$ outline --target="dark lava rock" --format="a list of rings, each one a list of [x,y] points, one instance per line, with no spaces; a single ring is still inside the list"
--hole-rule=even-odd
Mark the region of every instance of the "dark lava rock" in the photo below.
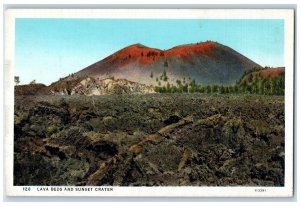
[[[15,99],[14,144],[14,185],[110,185],[135,186],[284,186],[284,97],[272,96],[242,95],[164,94],[148,95],[129,95],[125,96],[113,95],[92,97],[80,96],[24,96],[16,95]]]
[[[180,117],[176,115],[173,115],[168,118],[169,119],[164,120],[164,123],[168,125],[170,124],[177,123],[181,118]]]

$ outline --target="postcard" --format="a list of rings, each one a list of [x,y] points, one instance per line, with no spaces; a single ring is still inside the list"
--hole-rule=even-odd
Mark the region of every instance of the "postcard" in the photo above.
[[[8,9],[5,13],[5,187],[7,196],[113,196],[194,197],[293,197],[293,175],[294,37],[294,10],[290,9]]]

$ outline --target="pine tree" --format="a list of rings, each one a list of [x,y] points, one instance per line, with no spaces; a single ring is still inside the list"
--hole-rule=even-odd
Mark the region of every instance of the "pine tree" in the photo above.
[[[168,62],[166,60],[164,63],[164,67],[168,67]]]
[[[212,86],[208,85],[206,87],[206,93],[211,93],[211,87]]]
[[[219,92],[220,94],[224,94],[225,93],[225,89],[223,85],[222,84],[219,88]]]
[[[17,86],[20,82],[20,80],[19,76],[14,76],[14,81]]]
[[[151,78],[153,78],[153,72],[151,70],[150,77]]]
[[[36,84],[36,80],[32,80],[29,84]]]
[[[187,93],[188,91],[188,84],[186,84],[188,83],[184,84],[183,89],[182,89],[184,93]]]
[[[213,85],[212,87],[212,91],[213,93],[217,93],[219,89],[219,86],[217,85]]]
[[[171,88],[169,82],[167,82],[166,91],[167,93],[171,93]]]

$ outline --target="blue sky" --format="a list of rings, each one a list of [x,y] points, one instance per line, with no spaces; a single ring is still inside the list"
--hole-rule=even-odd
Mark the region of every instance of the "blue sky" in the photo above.
[[[77,72],[83,68],[100,60],[122,48],[135,43],[140,43],[150,47],[162,49],[167,49],[182,44],[199,42],[209,40],[216,41],[230,47],[251,59],[262,66],[284,66],[284,20],[244,20],[236,20],[180,19],[25,19],[16,19],[15,48],[15,75],[20,76],[21,84],[26,84],[34,79],[38,82],[49,84],[71,73]]]

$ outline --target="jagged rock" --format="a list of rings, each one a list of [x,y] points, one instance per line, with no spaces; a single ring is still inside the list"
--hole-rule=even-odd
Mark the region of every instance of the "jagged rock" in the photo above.
[[[16,96],[14,131],[15,138],[14,151],[14,185],[104,185],[137,186],[232,186],[240,185],[245,186],[284,186],[284,166],[285,161],[284,144],[284,120],[281,116],[284,110],[284,97],[266,96],[258,101],[256,96],[217,96],[193,94],[188,95],[178,94],[155,94],[153,95],[104,95],[92,97],[75,95],[56,96]],[[86,86],[94,84],[91,78],[81,83]],[[276,116],[278,121],[273,121]]]
[[[77,85],[73,87],[70,94],[73,95],[78,94],[90,96],[97,95],[119,94],[138,94],[155,93],[153,87],[138,83],[129,81],[124,79],[115,79],[111,78],[105,79],[100,79],[88,77],[88,78],[84,79],[77,84]],[[62,93],[65,94],[65,92]]]

